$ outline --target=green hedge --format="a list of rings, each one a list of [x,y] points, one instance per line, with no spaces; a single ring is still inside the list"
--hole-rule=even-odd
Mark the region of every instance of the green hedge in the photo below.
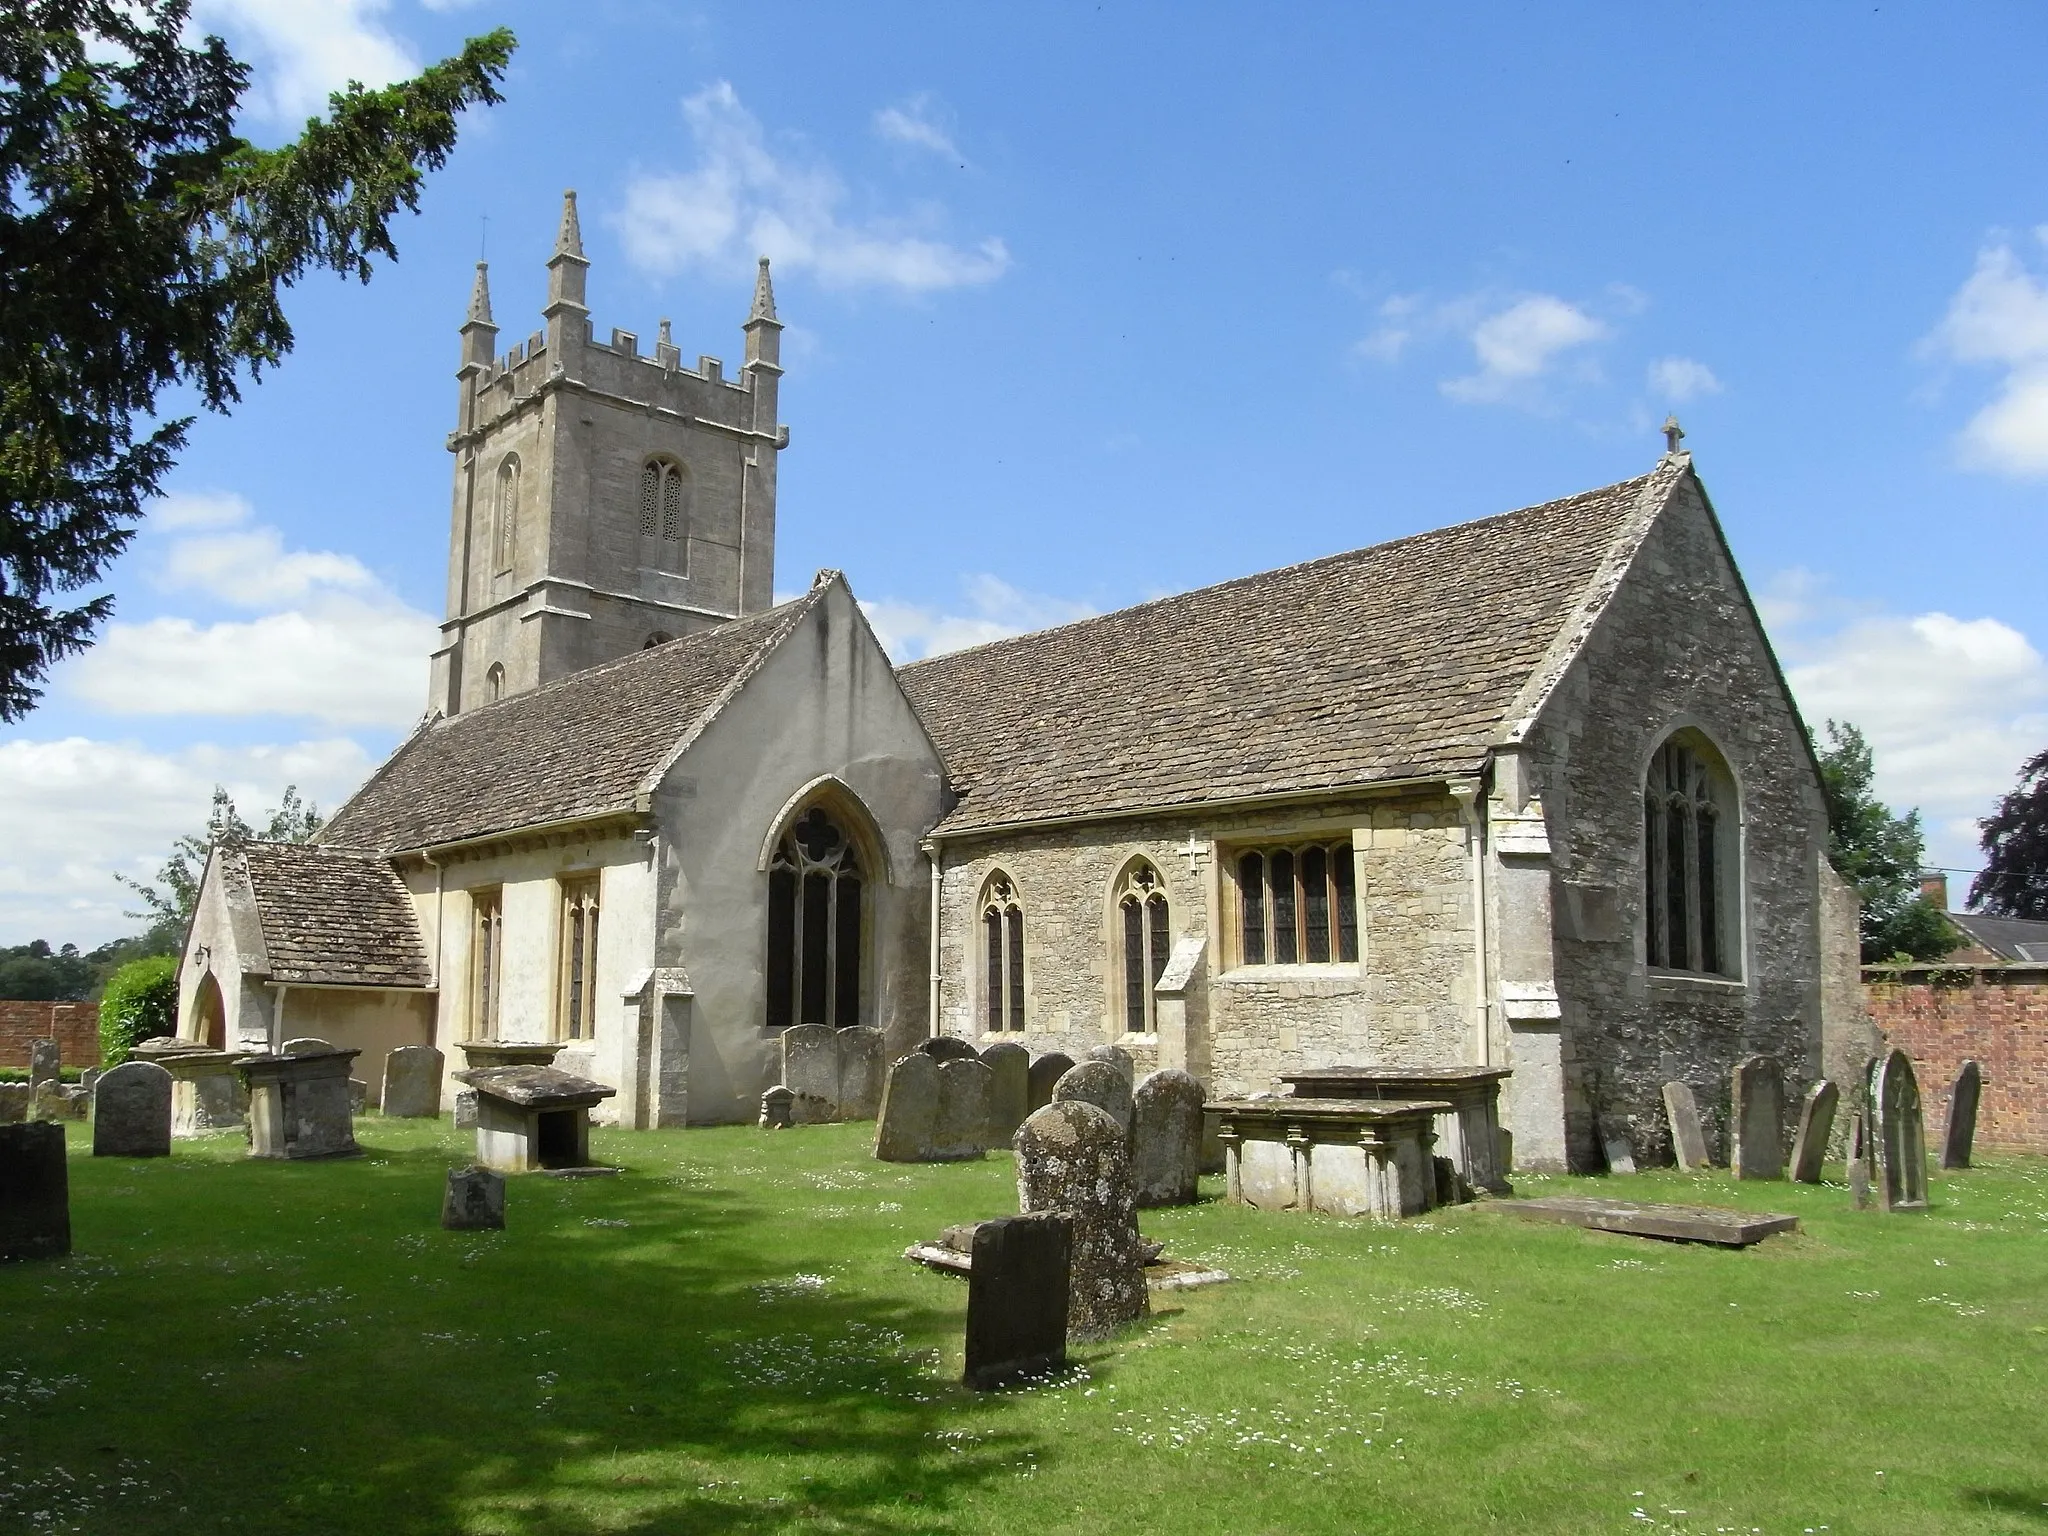
[[[100,1007],[100,1040],[103,1067],[111,1068],[126,1060],[136,1044],[151,1037],[176,1034],[178,956],[164,955],[133,961],[116,970],[106,983]]]

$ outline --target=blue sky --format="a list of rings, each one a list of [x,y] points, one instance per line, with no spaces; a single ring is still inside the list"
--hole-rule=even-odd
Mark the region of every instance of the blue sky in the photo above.
[[[1562,495],[1646,470],[1675,409],[1810,720],[1853,718],[1875,741],[1885,795],[1926,812],[1935,863],[1975,866],[1973,821],[2048,737],[2041,515],[2048,460],[2048,121],[2037,105],[2048,13],[2035,6],[1299,7],[933,7],[200,0],[199,15],[258,68],[245,129],[274,141],[344,78],[392,79],[502,21],[522,39],[501,107],[468,118],[455,156],[398,232],[402,257],[366,287],[319,277],[291,296],[298,350],[228,418],[202,418],[166,503],[113,575],[119,616],[98,651],[58,670],[44,707],[0,738],[0,939],[101,940],[126,929],[114,871],[148,874],[221,780],[254,808],[294,781],[331,806],[417,718],[443,586],[457,327],[479,250],[487,247],[502,341],[534,330],[562,188],[580,190],[595,325],[651,334],[666,315],[684,352],[737,361],[754,255],[772,255],[786,334],[778,585],[840,566],[902,657]]]

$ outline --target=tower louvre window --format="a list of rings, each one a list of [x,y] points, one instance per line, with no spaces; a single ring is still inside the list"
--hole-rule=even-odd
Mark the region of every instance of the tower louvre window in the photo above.
[[[678,574],[684,574],[689,528],[689,480],[687,471],[679,462],[665,456],[648,460],[642,467],[639,503],[639,528],[642,565]]]
[[[497,477],[496,498],[493,519],[493,570],[501,574],[512,569],[516,547],[520,468],[518,457],[509,454],[500,464]]]
[[[659,508],[663,476],[660,462],[650,462],[643,468],[640,496],[640,532],[643,537],[653,537],[658,531]]]

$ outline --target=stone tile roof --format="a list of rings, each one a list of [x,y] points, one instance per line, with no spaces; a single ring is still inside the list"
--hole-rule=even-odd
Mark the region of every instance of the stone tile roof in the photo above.
[[[418,730],[333,817],[320,836],[325,845],[393,853],[614,811],[629,811],[652,779],[816,603],[822,587],[804,597],[751,617],[720,625],[427,725]]]
[[[432,972],[410,895],[386,859],[379,855],[347,852],[314,844],[250,841],[238,845],[226,856],[244,870],[254,896],[272,980],[281,982],[419,988],[433,985]]]
[[[1557,665],[1562,640],[1594,596],[1594,584],[1688,471],[1678,457],[1645,476],[1553,502],[1249,577],[903,667],[898,676],[940,750],[960,800],[936,830],[948,834],[1043,818],[1102,814],[1400,779],[1474,773],[1538,671]]]

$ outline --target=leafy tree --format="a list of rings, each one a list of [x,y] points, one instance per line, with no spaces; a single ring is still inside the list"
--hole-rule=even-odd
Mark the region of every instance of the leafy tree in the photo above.
[[[39,939],[22,946],[0,948],[0,999],[72,1001],[85,998],[97,979],[90,962],[71,943],[54,952],[47,942]]]
[[[1852,724],[1828,720],[1828,747],[1817,750],[1829,820],[1831,861],[1861,895],[1862,958],[1866,963],[1900,959],[1929,961],[1941,959],[1962,941],[1938,908],[1921,893],[1919,876],[1925,856],[1918,809],[1898,818],[1873,793],[1874,764],[1871,750],[1861,731]]]
[[[100,1006],[99,1026],[102,1064],[109,1069],[122,1063],[142,1040],[176,1033],[178,958],[173,955],[159,955],[130,962],[116,971],[107,983]]]
[[[2013,918],[2048,919],[2048,748],[2022,763],[2016,787],[2001,798],[1994,815],[1980,820],[1980,846],[1988,858],[1986,867],[1973,881],[1969,894],[1970,905],[1991,914]]]
[[[206,831],[180,836],[152,883],[146,884],[123,875],[115,877],[141,897],[144,910],[125,914],[150,923],[147,937],[151,953],[177,953],[182,948],[208,857],[221,842],[252,840],[304,842],[310,840],[324,822],[315,804],[301,801],[295,785],[289,785],[260,829],[244,819],[224,786],[215,785]]]
[[[451,153],[462,108],[494,103],[515,39],[503,28],[468,41],[461,52],[409,81],[372,91],[352,82],[294,142],[264,151],[236,134],[231,123],[251,73],[217,37],[187,38],[190,0],[11,0],[0,8],[0,722],[20,719],[33,705],[51,663],[86,647],[113,604],[107,593],[66,609],[49,598],[94,584],[122,548],[185,441],[192,417],[157,418],[160,394],[187,385],[207,409],[224,412],[239,398],[238,377],[278,363],[294,343],[280,294],[310,270],[323,268],[369,280],[373,256],[396,257],[389,223],[400,207],[416,212],[422,177]]]

